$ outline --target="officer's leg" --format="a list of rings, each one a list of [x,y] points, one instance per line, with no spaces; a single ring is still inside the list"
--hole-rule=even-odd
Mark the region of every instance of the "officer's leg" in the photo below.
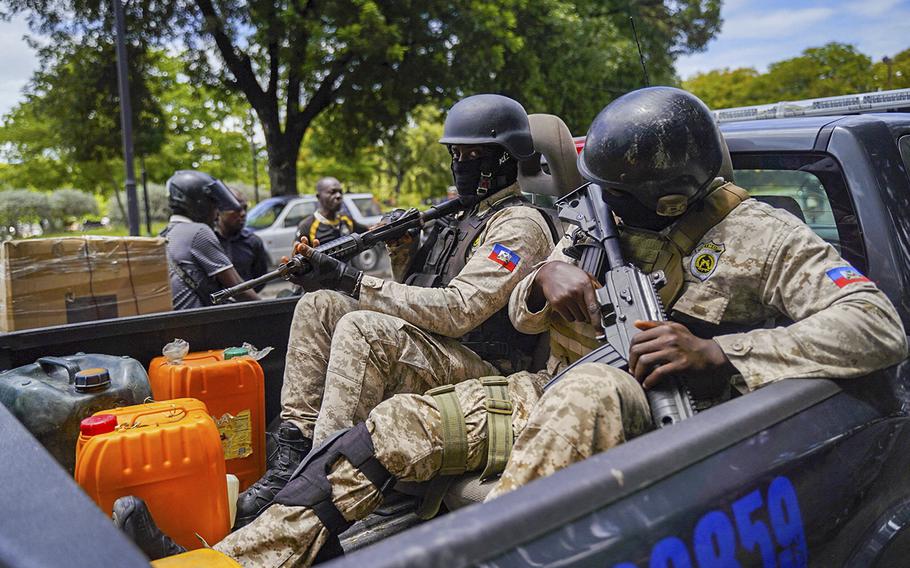
[[[502,477],[486,499],[489,500],[538,478],[549,475],[574,463],[615,446],[650,429],[651,425],[650,411],[643,389],[628,373],[603,364],[588,364],[580,366],[545,393],[540,400],[525,428],[516,438],[511,456]]]
[[[317,483],[301,481],[294,490],[295,479],[278,497],[278,502],[270,507],[253,523],[227,537],[213,548],[248,566],[293,566],[311,564],[322,546],[354,520],[364,518],[381,503],[383,481],[374,466],[355,467],[347,457],[342,456],[328,466],[328,492],[318,505],[292,504],[295,498],[298,503],[319,501],[318,496],[302,494]],[[376,406],[366,423],[349,431],[347,435],[361,427],[367,433],[377,462],[395,479],[406,481],[426,481],[438,474],[442,465],[445,444],[444,430],[436,396],[398,395]],[[466,470],[478,470],[485,464],[487,456],[487,393],[480,380],[469,380],[456,385],[453,392],[464,415],[466,446]],[[523,429],[539,395],[539,378],[526,372],[510,376],[507,385],[512,410],[511,419],[513,433]],[[325,464],[308,463],[304,470],[308,476],[316,475]],[[326,510],[329,502],[338,514]],[[327,530],[325,520],[334,526]],[[354,461],[360,462],[363,456],[356,456]],[[371,475],[378,483],[370,482]]]
[[[358,305],[354,299],[333,291],[318,291],[305,294],[296,305],[290,331],[281,398],[282,405],[281,420],[292,423],[305,437],[312,438],[313,430],[322,402],[324,384],[333,334],[337,324],[344,315],[356,309]]]
[[[331,352],[325,377],[325,390],[314,433],[314,441],[318,444],[331,433],[365,420],[371,411],[383,400],[394,394],[407,393],[421,393],[439,385],[456,383],[466,379],[496,374],[495,368],[454,339],[429,334],[400,318],[370,311],[356,311],[344,315],[337,324],[331,347]]]
[[[356,300],[333,291],[317,291],[303,296],[296,305],[291,327],[281,398],[282,402],[281,422],[277,434],[277,457],[270,460],[266,473],[238,497],[236,526],[241,527],[250,522],[265,509],[284,486],[299,463],[312,447],[313,429],[321,406],[332,336],[339,320],[357,307]]]

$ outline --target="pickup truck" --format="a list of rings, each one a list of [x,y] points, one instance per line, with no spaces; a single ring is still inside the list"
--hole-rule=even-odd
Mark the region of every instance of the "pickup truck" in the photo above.
[[[910,364],[906,361],[893,368],[848,381],[817,379],[786,380],[718,405],[678,424],[642,436],[490,502],[457,507],[456,499],[446,501],[451,511],[426,523],[417,523],[408,500],[399,501],[343,541],[350,553],[331,562],[332,567],[601,566],[617,568],[739,566],[906,566],[910,547]],[[736,180],[756,195],[803,218],[861,271],[873,279],[895,304],[906,328],[910,320],[910,114],[883,114],[797,118],[723,124],[723,131],[732,154]],[[148,566],[5,408],[0,407],[0,492],[5,511],[0,517],[0,566]],[[287,335],[295,299],[277,299],[250,305],[242,304],[17,332],[0,336],[0,369],[33,363],[40,356],[92,352],[128,355],[146,364],[174,336],[186,339],[194,350],[250,343],[277,349],[262,361],[266,376],[266,415],[277,416]]]

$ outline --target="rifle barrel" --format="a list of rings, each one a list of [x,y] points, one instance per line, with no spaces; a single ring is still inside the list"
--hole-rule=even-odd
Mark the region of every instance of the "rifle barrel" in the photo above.
[[[356,254],[371,247],[377,243],[399,238],[409,229],[418,227],[427,222],[465,209],[466,205],[462,203],[456,198],[432,207],[418,214],[416,219],[405,219],[402,224],[398,225],[394,222],[380,226],[358,235],[349,235],[357,244],[343,248],[344,251],[352,251]],[[218,304],[224,300],[244,291],[248,290],[269,282],[306,269],[309,265],[304,256],[294,255],[288,262],[281,265],[275,270],[258,277],[229,288],[211,294],[212,304]],[[315,247],[318,252],[326,252],[336,248],[339,238]]]

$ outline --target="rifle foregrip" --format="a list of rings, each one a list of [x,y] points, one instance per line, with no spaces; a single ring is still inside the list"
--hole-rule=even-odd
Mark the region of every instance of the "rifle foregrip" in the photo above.
[[[660,383],[645,392],[651,409],[652,418],[656,427],[661,428],[675,424],[684,419],[691,417],[693,413],[687,390],[677,378],[666,378]]]

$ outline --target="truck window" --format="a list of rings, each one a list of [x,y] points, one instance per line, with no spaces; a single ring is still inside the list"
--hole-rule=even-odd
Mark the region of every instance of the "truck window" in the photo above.
[[[813,154],[799,155],[755,155],[734,155],[734,172],[736,183],[749,191],[751,195],[774,206],[788,211],[804,221],[822,238],[836,248],[841,255],[861,271],[866,271],[866,256],[854,209],[839,165],[831,156]]]

